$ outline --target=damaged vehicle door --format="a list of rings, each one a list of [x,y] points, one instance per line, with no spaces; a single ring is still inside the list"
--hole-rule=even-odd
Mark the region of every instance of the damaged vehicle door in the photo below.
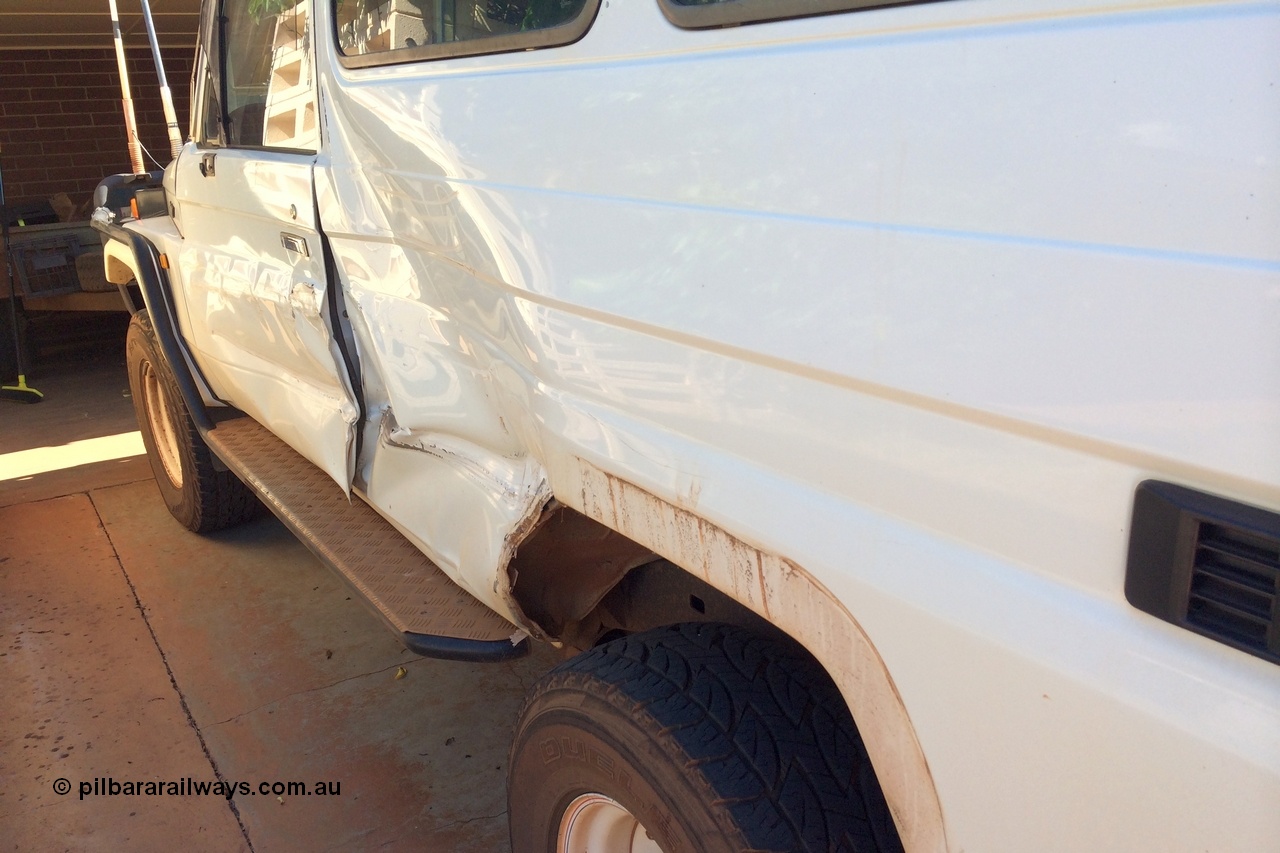
[[[347,489],[352,479],[354,430],[358,415],[341,349],[334,337],[323,241],[317,226],[314,173],[319,145],[314,60],[306,5],[270,15],[248,0],[226,0],[219,16],[207,15],[195,95],[201,111],[196,140],[177,161],[175,223],[185,236],[178,264],[184,273],[187,309],[200,321],[190,323],[192,347],[215,394],[256,419]]]
[[[532,686],[512,733],[506,814],[514,853],[583,850],[812,851],[1271,850],[1280,826],[1280,382],[1280,172],[1275,166],[1280,7],[1236,2],[801,0],[503,0],[207,0],[194,77],[192,140],[130,216],[96,211],[109,281],[143,293],[126,342],[131,394],[162,496],[177,520],[200,533],[239,523],[261,500],[419,654],[469,663],[508,661],[543,640],[574,654]]]

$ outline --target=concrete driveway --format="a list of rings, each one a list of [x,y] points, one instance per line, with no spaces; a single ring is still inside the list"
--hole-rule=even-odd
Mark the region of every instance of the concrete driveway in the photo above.
[[[121,326],[110,325],[38,364],[28,378],[47,398],[33,407],[0,402],[0,679],[0,850],[358,850],[500,851],[506,849],[505,764],[511,730],[527,687],[558,659],[546,648],[517,663],[479,665],[427,660],[415,657],[271,516],[207,538],[188,533],[169,517],[131,434],[136,430],[123,367]]]

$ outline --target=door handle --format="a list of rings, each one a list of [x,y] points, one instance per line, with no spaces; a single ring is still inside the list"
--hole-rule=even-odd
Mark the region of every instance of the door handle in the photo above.
[[[281,232],[280,236],[282,245],[286,250],[297,254],[304,258],[309,258],[309,250],[305,238],[285,232]]]
[[[215,163],[216,155],[212,153],[202,154],[199,166],[200,173],[205,177],[213,177],[215,174]]]

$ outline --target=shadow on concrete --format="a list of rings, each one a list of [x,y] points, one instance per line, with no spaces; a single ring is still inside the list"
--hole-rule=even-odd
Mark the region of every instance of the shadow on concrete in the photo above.
[[[271,516],[207,538],[191,534],[167,515],[145,458],[130,456],[0,480],[0,678],[6,686],[0,729],[0,836],[20,850],[190,849],[271,851],[380,849],[485,852],[506,850],[505,767],[511,730],[527,687],[558,659],[544,646],[523,660],[489,666],[417,659]],[[50,360],[38,375],[48,399],[40,405],[0,407],[0,456],[136,430],[121,355],[94,349],[93,355]],[[95,782],[178,783],[172,794],[93,794]],[[182,782],[235,784],[232,798],[191,793]],[[293,782],[313,793],[271,788]],[[53,788],[60,778],[72,787],[67,795]]]

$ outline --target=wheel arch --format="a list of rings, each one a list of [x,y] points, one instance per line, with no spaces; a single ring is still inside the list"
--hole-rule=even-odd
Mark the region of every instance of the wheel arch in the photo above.
[[[208,412],[206,401],[216,399],[188,355],[181,338],[172,306],[166,259],[150,240],[141,235],[115,224],[94,224],[106,238],[104,242],[104,270],[108,281],[117,285],[130,313],[134,314],[143,309],[135,305],[128,292],[127,284],[136,280],[143,297],[143,301],[162,352],[176,378],[179,390],[194,422],[202,434],[213,428],[213,422]]]
[[[565,506],[674,564],[800,643],[812,654],[839,689],[859,729],[907,853],[939,853],[947,849],[942,810],[928,765],[904,704],[886,666],[869,637],[846,607],[804,568],[781,556],[761,551],[697,516],[580,458],[576,460],[578,483],[573,493],[559,496]],[[621,571],[594,599],[598,602],[626,573]]]

